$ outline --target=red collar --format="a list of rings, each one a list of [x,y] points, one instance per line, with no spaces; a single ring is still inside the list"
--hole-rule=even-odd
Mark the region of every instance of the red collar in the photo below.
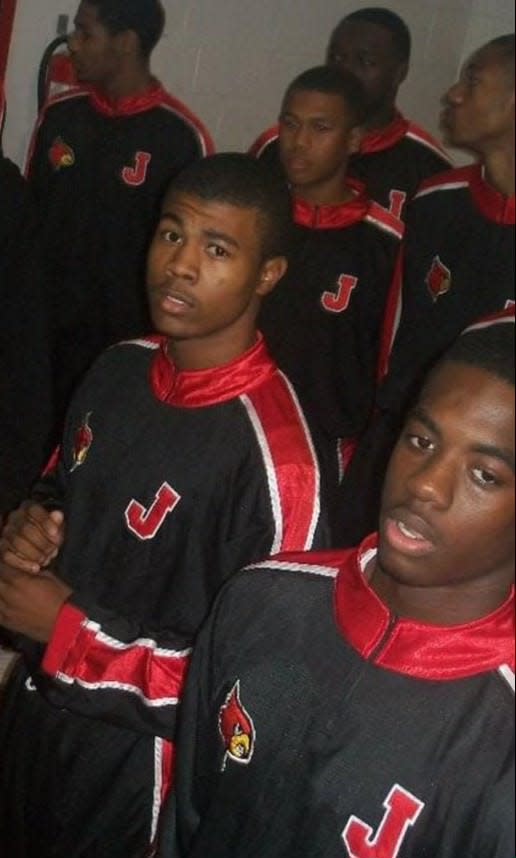
[[[422,197],[434,192],[451,191],[462,188],[469,188],[475,207],[488,219],[496,223],[511,226],[515,225],[515,196],[505,196],[499,192],[486,182],[484,175],[486,169],[480,164],[474,164],[444,172],[428,178],[421,185],[415,198]]]
[[[483,166],[477,164],[470,167],[470,185],[472,196],[477,206],[485,216],[496,223],[510,225],[515,225],[515,196],[506,197],[491,186],[485,181],[485,170]]]
[[[464,678],[497,669],[504,665],[514,666],[514,590],[504,604],[490,615],[474,622],[454,627],[440,627],[394,617],[370,587],[363,573],[367,564],[376,551],[377,535],[367,538],[339,573],[336,584],[336,614],[338,624],[347,640],[365,658],[384,668],[424,680],[442,681]]]
[[[166,93],[162,86],[157,80],[153,80],[149,87],[145,92],[123,98],[115,102],[109,101],[103,93],[97,89],[93,88],[89,88],[90,98],[91,104],[97,112],[109,117],[116,117],[129,116],[141,113],[160,105],[166,96]]]
[[[346,184],[354,193],[354,197],[347,202],[337,205],[318,206],[298,198],[294,198],[294,220],[296,224],[311,229],[337,229],[350,226],[363,220],[369,210],[370,203],[365,193],[365,186],[357,180],[348,178]]]
[[[159,346],[151,366],[151,383],[154,394],[161,402],[178,407],[191,408],[205,407],[229,401],[253,390],[271,378],[277,370],[267,351],[263,338],[259,333],[257,343],[243,355],[228,364],[210,369],[195,371],[178,371],[167,353],[167,337],[160,337],[156,340]]]
[[[406,136],[410,123],[396,110],[395,118],[390,124],[380,129],[376,129],[369,132],[363,137],[359,153],[360,155],[371,154],[391,148]]]

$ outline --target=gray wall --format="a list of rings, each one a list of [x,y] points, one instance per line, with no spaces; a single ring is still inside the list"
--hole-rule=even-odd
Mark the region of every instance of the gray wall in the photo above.
[[[219,149],[245,149],[261,131],[275,120],[281,97],[286,86],[297,73],[310,66],[322,62],[329,33],[340,17],[361,6],[375,5],[375,0],[208,0],[163,0],[167,13],[166,33],[153,58],[154,70],[168,88],[196,111],[210,129]],[[462,61],[473,49],[490,38],[514,30],[514,0],[388,0],[383,4],[404,16],[412,31],[414,47],[410,76],[400,91],[400,106],[411,117],[436,133],[440,96],[455,78]],[[23,162],[35,116],[37,67],[44,48],[53,37],[59,12],[74,16],[79,0],[19,0],[7,79],[8,114],[3,148],[19,163]]]

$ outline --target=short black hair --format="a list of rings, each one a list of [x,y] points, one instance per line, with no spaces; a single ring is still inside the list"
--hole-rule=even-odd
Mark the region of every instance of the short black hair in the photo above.
[[[389,31],[391,35],[393,44],[400,60],[407,63],[410,61],[411,49],[411,36],[409,28],[402,18],[390,10],[382,7],[365,7],[367,8],[357,10],[344,17],[337,25],[330,39],[330,44],[338,35],[340,30],[346,23],[356,21],[363,21],[374,24]]]
[[[160,0],[84,0],[90,5],[94,6],[97,10],[98,18],[112,35],[128,30],[134,31],[139,38],[142,53],[147,59],[161,37],[165,23],[165,13]]]
[[[505,321],[473,327],[465,332],[448,348],[439,361],[435,368],[449,362],[462,363],[488,372],[510,385],[515,386],[515,323],[507,318]]]
[[[485,47],[491,47],[496,49],[500,53],[502,61],[509,66],[514,79],[514,70],[516,54],[515,49],[515,33],[503,35],[491,40]]]
[[[228,152],[209,156],[192,163],[183,170],[170,184],[167,191],[167,196],[173,193],[184,193],[193,195],[205,201],[226,203],[240,208],[257,210],[262,228],[262,257],[264,261],[274,257],[288,255],[292,228],[292,203],[288,188],[284,180],[278,176],[262,161],[258,160],[247,154]]]
[[[353,73],[334,66],[322,65],[308,69],[297,76],[288,87],[284,97],[283,104],[293,92],[304,91],[310,91],[328,94],[335,94],[341,96],[355,119],[357,126],[365,121],[367,110],[365,91],[363,85]]]

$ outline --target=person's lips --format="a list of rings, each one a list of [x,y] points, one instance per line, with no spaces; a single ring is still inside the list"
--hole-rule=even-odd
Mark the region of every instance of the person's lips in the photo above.
[[[442,110],[440,114],[440,126],[446,129],[450,128],[453,122],[453,113],[451,108],[447,107]]]
[[[406,509],[400,508],[388,513],[384,520],[383,535],[391,547],[404,554],[419,556],[433,552],[436,547],[436,535],[434,530],[424,518]]]
[[[154,296],[154,301],[165,314],[170,315],[182,315],[187,313],[195,307],[195,302],[191,296],[178,289],[169,287],[163,288],[164,287],[153,290]]]
[[[304,172],[310,168],[310,162],[305,158],[301,156],[291,156],[286,158],[285,165],[288,173],[295,173]]]

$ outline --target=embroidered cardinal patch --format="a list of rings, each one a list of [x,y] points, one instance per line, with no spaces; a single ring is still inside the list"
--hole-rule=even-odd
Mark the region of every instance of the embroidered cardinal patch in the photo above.
[[[431,296],[434,303],[442,296],[450,291],[452,283],[451,272],[441,261],[437,254],[433,260],[430,268],[426,276],[425,281]]]
[[[243,706],[240,699],[240,681],[237,680],[219,712],[218,724],[225,751],[221,771],[225,770],[228,760],[244,765],[249,765],[254,752],[256,737],[254,725],[250,716]]]
[[[73,456],[73,464],[70,472],[74,471],[79,467],[84,464],[90,449],[93,442],[93,433],[89,424],[92,412],[88,412],[83,422],[77,430],[75,434]]]
[[[52,144],[48,153],[50,162],[53,168],[57,172],[64,168],[68,168],[74,165],[75,161],[75,154],[73,150],[61,137],[57,137]]]

